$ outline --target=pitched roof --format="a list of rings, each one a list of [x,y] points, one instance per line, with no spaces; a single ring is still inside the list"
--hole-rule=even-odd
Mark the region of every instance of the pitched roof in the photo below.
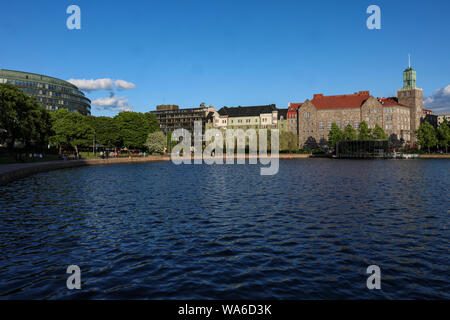
[[[211,123],[214,119],[214,112],[208,112],[206,119],[206,121],[211,121]]]
[[[388,98],[378,98],[378,101],[384,106],[402,106],[406,107],[405,105],[401,104],[398,102],[398,98],[394,97],[390,97]]]
[[[222,108],[218,111],[219,115],[223,116],[236,117],[259,116],[260,114],[267,113],[272,113],[272,112],[277,110],[275,105],[273,103],[272,105],[256,106],[252,106],[244,107],[240,106],[231,108],[225,107]]]
[[[300,107],[304,104],[302,103],[291,103],[289,104],[288,113],[296,113],[299,107]]]
[[[278,120],[281,119],[282,116],[285,121],[287,118],[288,110],[290,109],[285,108],[287,109],[282,108],[284,109],[279,109],[281,108],[277,109],[278,111]]]
[[[356,108],[360,108],[364,103],[370,96],[370,91],[361,91],[358,93],[347,95],[324,96],[323,94],[315,94],[313,99],[311,101],[316,108],[317,109],[335,109]]]

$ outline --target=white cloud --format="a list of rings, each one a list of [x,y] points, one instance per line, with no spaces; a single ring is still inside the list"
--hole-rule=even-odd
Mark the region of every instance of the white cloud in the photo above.
[[[87,91],[102,90],[112,90],[113,88],[113,80],[108,78],[103,78],[105,79],[70,79],[67,81],[78,87],[79,89]]]
[[[116,97],[113,91],[118,91],[134,89],[137,86],[133,83],[118,79],[116,80],[109,78],[105,78],[101,79],[71,79],[67,81],[77,86],[81,90],[88,92],[100,90],[106,90],[110,91],[110,97],[100,98],[94,100],[90,103],[95,107],[96,110],[100,110],[116,111],[120,112],[125,111],[130,111],[134,108],[128,104],[128,99],[125,97]]]
[[[119,112],[126,111],[132,111],[133,107],[128,104],[128,100],[126,97],[122,97],[110,96],[111,97],[99,98],[92,101],[92,105],[96,106],[96,110],[100,110],[119,111]]]
[[[447,85],[447,86],[436,90],[432,95],[424,98],[424,106],[429,109],[433,110],[436,113],[450,112],[450,85]]]
[[[116,80],[115,83],[116,88],[119,90],[126,90],[133,89],[137,86],[136,85],[130,82],[129,82],[122,80]]]
[[[122,90],[126,90],[133,89],[137,86],[133,83],[118,79],[119,80],[114,80],[110,78],[104,78],[102,79],[70,79],[67,81],[77,86],[80,90],[89,91],[87,92],[98,90],[115,90],[113,89]]]

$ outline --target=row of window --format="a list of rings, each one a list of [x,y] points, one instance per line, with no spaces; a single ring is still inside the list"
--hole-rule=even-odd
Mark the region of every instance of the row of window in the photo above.
[[[65,99],[69,99],[78,101],[84,103],[89,104],[89,101],[85,98],[84,98],[77,96],[68,95],[63,93],[50,91],[44,90],[40,90],[29,88],[19,88],[25,93],[31,95],[43,95],[59,97]]]
[[[319,121],[319,131],[323,131],[325,128],[325,123],[321,121],[320,123]],[[356,121],[354,121],[353,126],[355,129],[359,129],[360,122]],[[337,121],[336,124],[341,130],[342,128],[342,123],[341,121]],[[328,130],[331,130],[332,126],[332,122],[328,122],[327,125]],[[348,126],[350,123],[351,122],[347,120],[345,121],[344,122],[344,128]],[[308,124],[310,125],[314,125],[314,123],[312,122]],[[307,124],[306,122],[305,125]]]
[[[324,122],[319,122],[319,131],[324,131],[325,127],[325,126]],[[354,129],[359,129],[360,124],[358,121],[354,121],[353,126]],[[388,130],[392,130],[393,128],[393,124],[385,124],[385,129]],[[408,126],[406,125],[402,125],[398,127],[402,130],[408,130]],[[303,129],[305,130],[301,130],[305,133],[311,133],[315,131],[311,129]],[[328,131],[330,131],[332,127],[332,122],[328,122],[327,125]],[[339,120],[336,124],[341,130],[342,128],[342,124]],[[349,125],[349,121],[344,121],[345,127]],[[314,123],[310,123],[311,126]],[[307,124],[306,122],[305,125]]]
[[[46,104],[45,109],[51,111],[56,111],[60,109],[61,108],[57,106],[47,105]],[[78,112],[78,111],[71,108],[67,108],[65,109],[69,111],[70,112]]]
[[[36,97],[36,100],[41,103],[43,104],[60,105],[66,106],[70,106],[83,109],[86,107],[88,108],[86,109],[90,109],[90,106],[87,106],[76,103],[71,101],[54,99],[41,97]]]
[[[10,79],[0,79],[0,83],[7,83],[22,87],[41,88],[45,89],[61,91],[75,95],[84,95],[82,92],[77,90],[57,85],[50,84],[46,83],[27,81],[18,80]]]
[[[394,113],[394,108],[390,107],[388,108],[384,108],[384,113]],[[374,114],[378,114],[379,110],[377,109],[373,109],[372,112],[369,108],[366,112],[367,114],[368,115],[372,113]],[[406,109],[397,109],[399,113],[408,113],[408,110]],[[308,119],[309,118],[311,117],[311,113],[309,112],[305,112],[304,115],[304,117]],[[379,117],[375,117],[375,121],[377,121]],[[369,117],[366,118],[369,119]],[[369,121],[368,119],[367,121]]]

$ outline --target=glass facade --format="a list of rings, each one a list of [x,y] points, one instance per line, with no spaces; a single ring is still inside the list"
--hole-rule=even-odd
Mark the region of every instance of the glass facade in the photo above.
[[[42,75],[30,73],[0,69],[0,83],[6,83],[14,85],[21,89],[25,93],[35,98],[42,106],[48,110],[53,111],[63,108],[71,112],[77,112],[84,115],[90,115],[91,111],[90,100],[85,97],[84,93],[72,84],[66,81]]]

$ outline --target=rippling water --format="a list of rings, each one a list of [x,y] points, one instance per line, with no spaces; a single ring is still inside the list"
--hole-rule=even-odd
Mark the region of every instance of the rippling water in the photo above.
[[[381,299],[450,298],[449,255],[449,214],[450,160],[374,161],[315,160],[281,160],[279,174],[275,176],[259,176],[259,167],[254,165],[194,166],[176,166],[168,162],[90,167],[42,173],[0,188],[0,299],[78,298],[169,299],[298,299],[371,298]],[[81,267],[82,290],[69,291],[66,287],[66,267],[73,264]],[[366,286],[366,268],[373,264],[379,265],[382,273],[382,290],[368,290]]]

